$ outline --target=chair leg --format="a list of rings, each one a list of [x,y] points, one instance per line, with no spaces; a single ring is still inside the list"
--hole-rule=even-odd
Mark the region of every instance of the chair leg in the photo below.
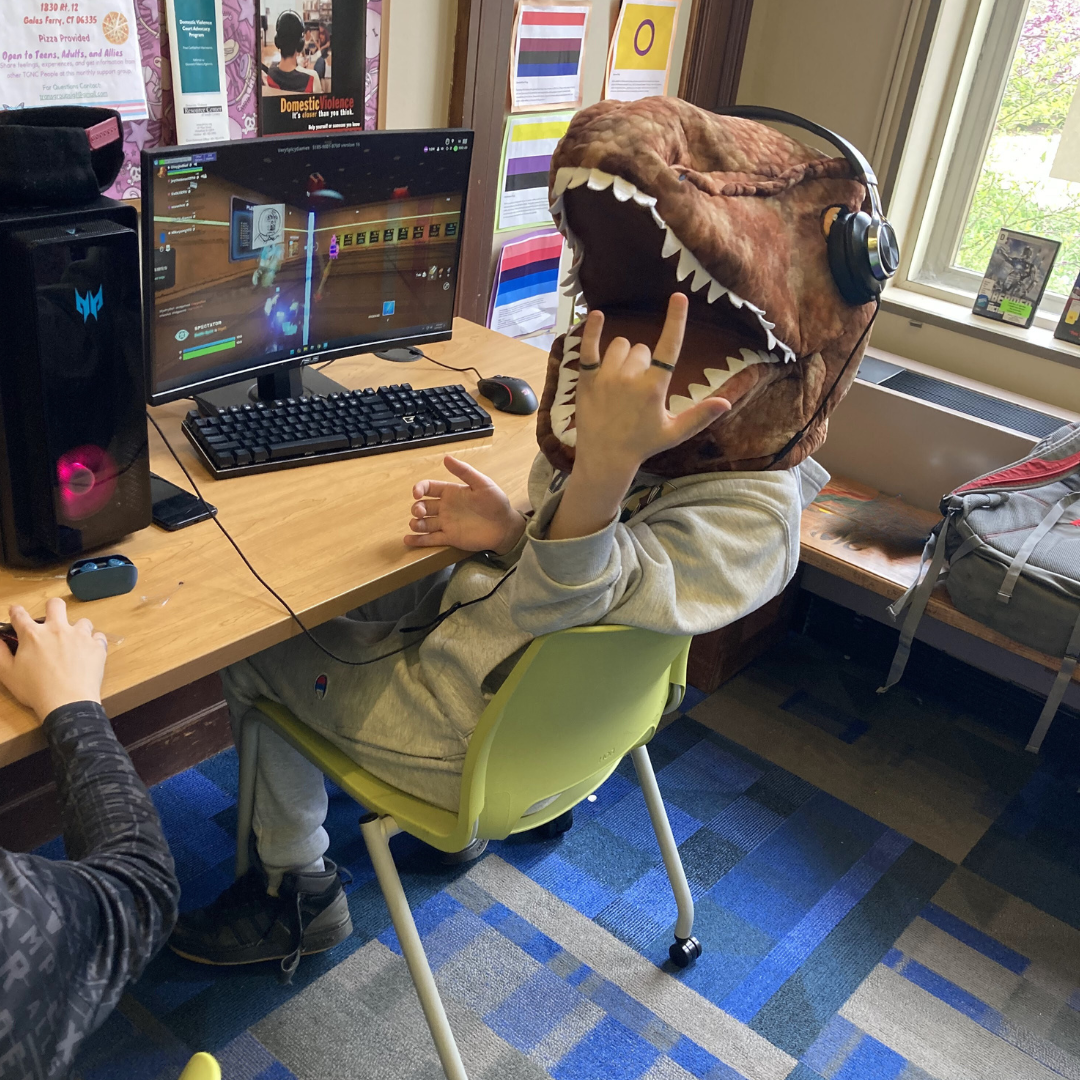
[[[702,953],[700,944],[692,935],[694,916],[694,903],[663,801],[646,747],[642,745],[634,749],[631,754],[677,905],[678,913],[675,928],[675,943],[669,948],[669,957],[677,967],[686,968]]]
[[[467,1076],[405,894],[387,841],[399,831],[392,818],[370,814],[360,820],[360,828],[389,911],[447,1080],[467,1080]]]
[[[247,715],[242,719],[240,744],[238,748],[239,764],[239,790],[237,807],[236,878],[241,877],[249,869],[249,837],[252,829],[260,722],[254,717]]]

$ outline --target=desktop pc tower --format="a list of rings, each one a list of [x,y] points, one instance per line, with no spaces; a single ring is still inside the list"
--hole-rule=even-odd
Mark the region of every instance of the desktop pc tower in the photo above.
[[[0,212],[0,258],[6,279],[0,294],[0,317],[5,328],[5,348],[0,363],[0,548],[5,564],[27,566],[63,561],[150,525],[151,513],[140,290],[139,236],[136,210],[130,206],[104,198],[76,209]]]

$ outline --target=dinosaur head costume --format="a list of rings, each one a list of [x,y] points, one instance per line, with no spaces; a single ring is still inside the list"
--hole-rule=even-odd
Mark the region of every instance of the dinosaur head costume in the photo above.
[[[715,393],[728,399],[733,408],[700,434],[644,463],[644,469],[668,478],[702,472],[792,467],[823,443],[829,413],[844,396],[857,371],[859,354],[851,356],[875,311],[873,302],[855,306],[843,300],[830,271],[825,240],[832,206],[857,211],[867,195],[845,158],[830,158],[755,121],[711,114],[676,98],[656,97],[628,103],[605,101],[578,112],[552,157],[549,186],[553,218],[575,253],[567,287],[605,315],[602,349],[617,335],[656,346],[670,294],[678,289],[690,297],[685,343],[670,384],[668,407],[673,413]],[[538,417],[538,442],[556,469],[572,468],[575,442],[574,409],[581,326],[554,342]],[[809,424],[804,436],[774,461],[796,433]]]

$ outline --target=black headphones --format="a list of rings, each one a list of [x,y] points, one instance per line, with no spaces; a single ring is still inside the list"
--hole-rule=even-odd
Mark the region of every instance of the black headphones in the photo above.
[[[293,55],[302,43],[305,30],[305,24],[299,15],[294,11],[286,9],[278,16],[275,27],[275,36],[274,43],[276,48],[285,56],[287,50],[283,45],[283,41],[291,45],[295,42],[298,46],[288,50],[288,55]],[[283,23],[289,21],[295,21],[295,28],[283,27]]]
[[[853,213],[845,206],[829,208],[836,211],[830,223],[825,221],[828,258],[832,276],[842,297],[850,304],[860,305],[877,300],[887,280],[896,274],[899,262],[899,248],[894,229],[882,213],[877,178],[869,162],[851,143],[823,126],[788,112],[760,106],[737,106],[718,110],[717,114],[749,119],[781,122],[810,131],[835,146],[850,164],[857,179],[867,187],[871,212],[860,210]]]

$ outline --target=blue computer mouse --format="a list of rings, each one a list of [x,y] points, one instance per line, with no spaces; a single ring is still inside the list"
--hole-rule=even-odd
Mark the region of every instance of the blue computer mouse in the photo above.
[[[138,578],[137,568],[127,557],[117,554],[79,560],[72,564],[67,573],[67,583],[73,595],[82,602],[128,593],[134,588]]]

